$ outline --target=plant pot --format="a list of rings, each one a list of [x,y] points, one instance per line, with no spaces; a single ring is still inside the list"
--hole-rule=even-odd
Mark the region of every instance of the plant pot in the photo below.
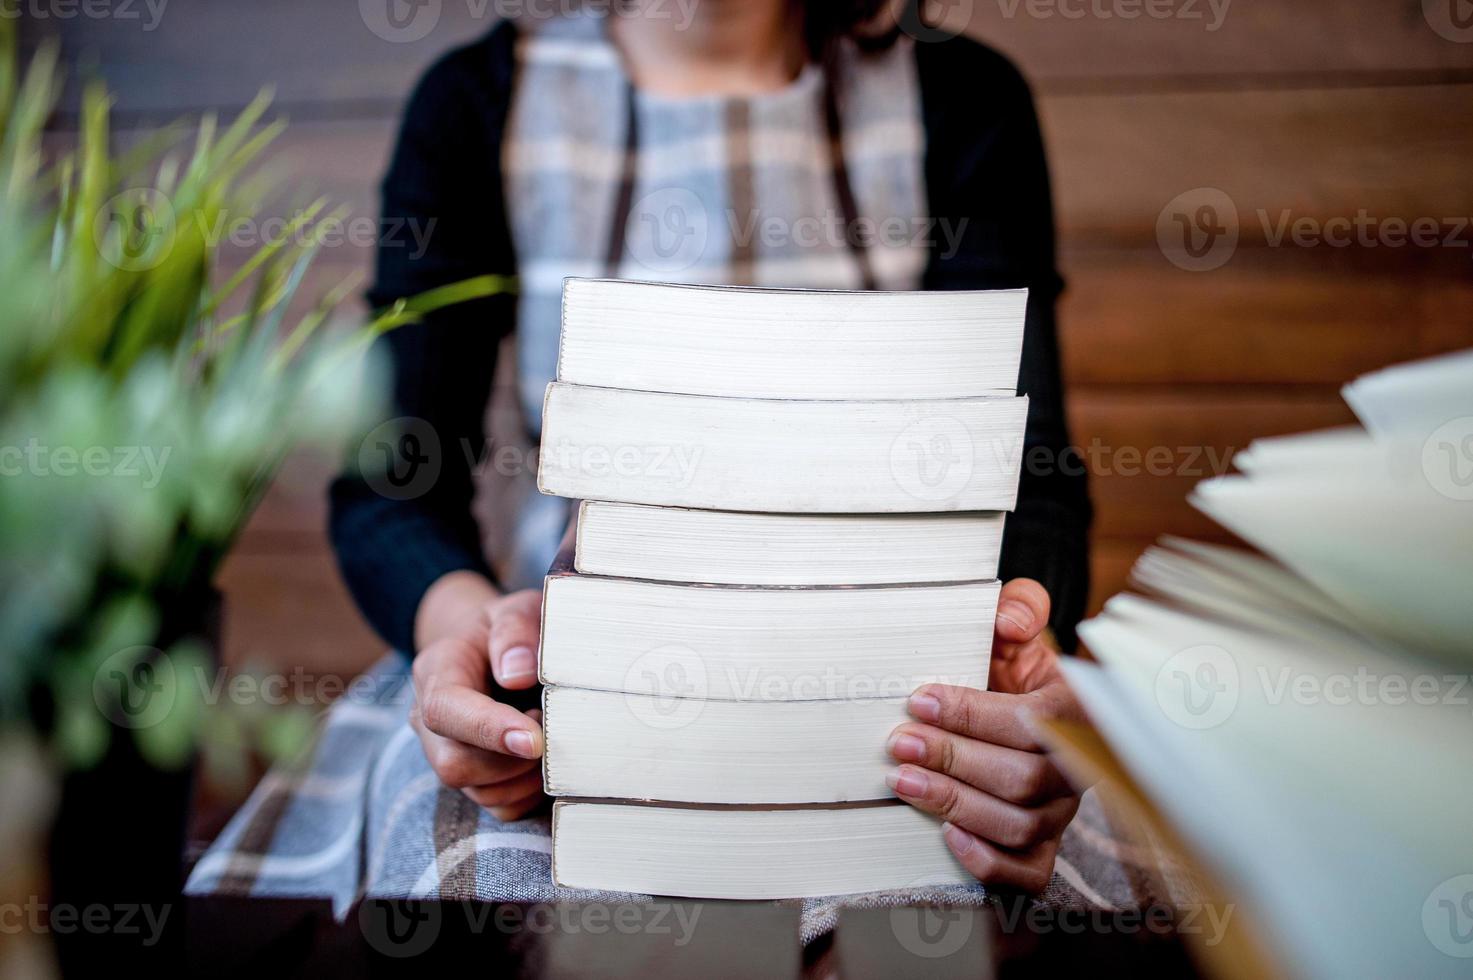
[[[53,939],[64,976],[84,976],[131,967],[166,968],[180,964],[185,841],[195,770],[194,758],[174,769],[160,769],[144,757],[128,719],[109,719],[109,744],[104,758],[94,767],[64,774],[52,829],[49,856]],[[219,592],[208,588],[194,600],[167,610],[154,647],[166,651],[182,640],[190,638],[209,651],[211,663],[220,663],[223,602]],[[64,930],[54,914],[63,911],[75,921]]]

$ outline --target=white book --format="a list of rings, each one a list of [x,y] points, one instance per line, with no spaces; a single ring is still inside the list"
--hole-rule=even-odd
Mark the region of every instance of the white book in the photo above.
[[[1473,416],[1473,348],[1459,352],[1391,366],[1357,378],[1342,389],[1342,395],[1368,430],[1379,436],[1400,433],[1424,438],[1445,424]]]
[[[921,684],[934,682],[982,688],[986,686],[999,582],[848,588],[762,588],[661,583],[554,572],[544,585],[540,671],[543,683],[666,697],[778,701],[906,696]]]
[[[850,802],[894,798],[884,778],[896,765],[885,752],[886,741],[897,726],[910,720],[905,697],[857,700],[777,701],[723,701],[626,694],[549,685],[543,695],[543,725],[547,740],[544,761],[544,787],[551,796],[596,797],[718,804],[794,804]]]
[[[1470,782],[1447,774],[1465,772],[1473,760],[1473,726],[1464,707],[1452,700],[1463,680],[1439,666],[1343,645],[1334,632],[1314,641],[1301,633],[1280,633],[1268,618],[1251,627],[1211,621],[1134,596],[1111,599],[1103,615],[1082,625],[1079,633],[1105,670],[1082,663],[1065,663],[1066,676],[1092,718],[1131,773],[1238,901],[1263,910],[1262,920],[1290,975],[1458,975],[1459,965],[1436,947],[1438,933],[1450,940],[1444,885],[1466,872],[1466,815],[1473,806]],[[1407,909],[1405,916],[1386,916],[1386,908]],[[1327,906],[1338,909],[1331,922],[1322,915]]]
[[[559,886],[698,898],[752,900],[821,896],[976,883],[945,846],[939,820],[904,804],[816,809],[710,809],[587,802],[557,802],[553,815],[553,879]]]
[[[1014,392],[1018,381],[1027,291],[854,292],[681,285],[571,278],[564,283],[558,380],[589,386],[736,397],[858,400],[955,398]]]
[[[1389,479],[1381,467],[1366,471],[1306,472],[1208,479],[1196,487],[1190,500],[1198,509],[1270,555],[1331,597],[1359,627],[1438,656],[1468,659],[1473,631],[1473,563],[1473,523],[1467,519],[1471,503],[1438,493],[1427,479]]]
[[[920,401],[836,401],[727,398],[623,390],[552,383],[546,393],[538,482],[543,493],[573,498],[725,510],[797,513],[884,513],[1012,510],[1016,500],[1028,404],[1024,396]]]
[[[585,501],[580,506],[574,563],[577,571],[591,574],[671,581],[742,585],[865,585],[984,580],[996,578],[1005,518],[1001,512],[873,515],[746,513]]]

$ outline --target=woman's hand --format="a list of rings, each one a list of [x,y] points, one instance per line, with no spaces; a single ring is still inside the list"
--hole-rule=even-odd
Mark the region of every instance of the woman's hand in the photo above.
[[[541,592],[529,589],[479,604],[475,614],[464,618],[461,625],[425,646],[414,659],[414,701],[410,717],[431,767],[445,785],[458,790],[502,821],[518,820],[543,802],[540,759],[545,749],[539,711],[524,712],[490,698],[490,674],[504,689],[527,689],[536,683]]]
[[[1079,797],[1049,759],[1027,720],[1028,715],[1082,719],[1082,712],[1058,671],[1058,654],[1044,637],[1050,604],[1046,590],[1036,580],[1016,579],[1002,587],[997,613],[988,692],[942,685],[925,685],[912,695],[908,709],[916,721],[895,728],[887,750],[902,765],[887,778],[901,800],[945,819],[944,836],[949,847],[967,870],[989,884],[1011,884],[1037,893],[1051,878],[1061,835],[1079,807]]]

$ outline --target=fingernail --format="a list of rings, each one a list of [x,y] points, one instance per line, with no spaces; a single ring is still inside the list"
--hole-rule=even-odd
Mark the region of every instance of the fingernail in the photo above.
[[[925,744],[923,740],[913,735],[906,733],[899,733],[892,737],[889,747],[890,754],[901,761],[914,762],[924,761],[925,753]]]
[[[932,695],[921,692],[911,695],[908,704],[909,710],[914,716],[924,721],[933,722],[939,721],[941,712],[941,705],[939,699]]]
[[[1020,630],[1027,631],[1033,625],[1034,619],[1032,611],[1026,604],[1015,600],[1007,600],[1000,605],[997,614],[997,619],[1009,622]]]
[[[956,854],[964,854],[971,850],[974,844],[974,839],[971,834],[948,822],[943,825],[944,838]]]
[[[512,754],[525,759],[534,759],[538,757],[535,738],[530,732],[523,730],[513,730],[506,733],[504,740],[505,748]]]
[[[535,673],[536,669],[536,661],[534,651],[528,646],[517,646],[503,653],[501,663],[500,680],[504,683],[512,680],[516,680]]]
[[[927,781],[924,775],[912,769],[900,768],[889,773],[886,778],[887,783],[899,796],[920,797],[926,793]]]

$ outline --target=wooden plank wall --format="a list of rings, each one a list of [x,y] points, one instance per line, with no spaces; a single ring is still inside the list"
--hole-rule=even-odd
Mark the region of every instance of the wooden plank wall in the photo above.
[[[1120,588],[1131,560],[1159,533],[1225,536],[1184,504],[1185,493],[1254,437],[1338,424],[1350,418],[1336,394],[1344,380],[1387,363],[1473,344],[1473,130],[1473,47],[1419,0],[1258,0],[1250,4],[1187,0],[1161,5],[990,0],[949,6],[971,32],[1012,56],[1035,83],[1052,163],[1068,289],[1062,308],[1063,345],[1075,442],[1094,454],[1096,604]],[[31,21],[29,35],[60,34],[69,55],[112,83],[122,120],[135,130],[201,107],[237,108],[268,82],[294,126],[275,156],[300,185],[326,191],[369,216],[398,110],[414,78],[438,53],[488,29],[495,3],[449,0],[423,5],[411,40],[395,39],[372,5],[326,0],[191,0],[167,6],[157,23],[118,17]],[[322,531],[326,460],[298,460],[263,508],[222,577],[230,601],[229,656],[349,671],[377,654],[380,645],[360,623],[336,578]],[[1238,246],[1217,269],[1189,272],[1170,261],[1161,246],[1205,200],[1203,187],[1224,193],[1237,216]],[[1359,214],[1394,233],[1394,223],[1433,219],[1445,232],[1464,225],[1459,241],[1448,245],[1298,244],[1277,235],[1285,221],[1355,219]],[[329,249],[323,279],[368,266],[364,249]],[[1157,447],[1155,474],[1132,463]]]

